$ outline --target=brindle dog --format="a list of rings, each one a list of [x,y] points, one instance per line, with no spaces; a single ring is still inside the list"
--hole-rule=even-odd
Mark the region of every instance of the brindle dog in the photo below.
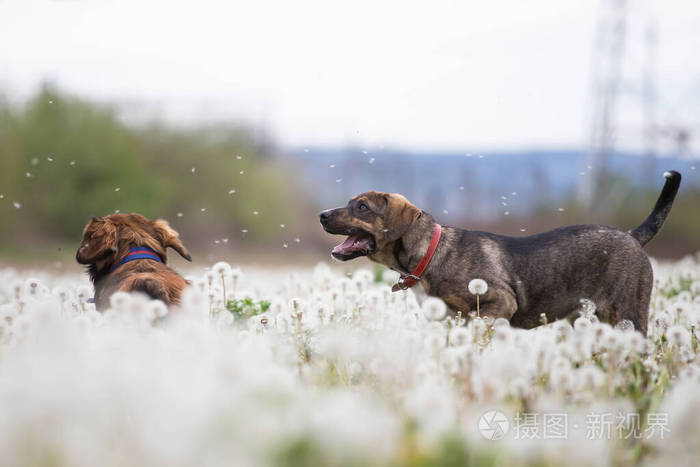
[[[541,324],[540,314],[544,314],[549,321],[576,316],[582,299],[592,300],[596,306],[599,319],[614,325],[623,320],[630,320],[636,329],[646,334],[653,275],[649,259],[642,248],[659,230],[668,214],[680,184],[681,174],[671,171],[664,174],[667,179],[653,211],[640,226],[629,232],[602,225],[573,225],[526,237],[513,237],[443,226],[442,235],[432,260],[420,280],[426,293],[443,299],[454,312],[460,311],[464,314],[476,309],[476,297],[468,292],[467,284],[476,277],[487,281],[489,291],[480,298],[480,312],[482,316],[507,318],[514,327],[533,328]],[[407,276],[427,253],[436,222],[432,216],[416,207],[401,195],[372,191],[353,197],[345,207],[322,211],[320,221],[325,230],[332,234],[348,235],[348,239],[333,249],[332,255],[343,262],[363,255]]]
[[[109,298],[116,291],[141,292],[170,305],[178,302],[182,292],[187,285],[187,281],[167,266],[166,248],[171,247],[190,262],[191,256],[180,240],[177,232],[169,226],[168,222],[161,219],[150,221],[140,214],[112,214],[105,217],[93,217],[84,230],[82,241],[76,253],[77,262],[88,266],[88,271],[95,288],[95,303],[98,310],[109,309]],[[123,262],[135,247],[141,247],[151,259],[140,259]]]

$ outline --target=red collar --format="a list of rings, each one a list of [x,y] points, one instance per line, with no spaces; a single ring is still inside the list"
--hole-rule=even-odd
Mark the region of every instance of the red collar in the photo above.
[[[417,266],[413,269],[409,275],[402,274],[399,280],[392,288],[392,292],[395,292],[399,290],[405,290],[412,287],[419,282],[423,273],[427,268],[431,261],[437,248],[441,235],[442,229],[439,224],[435,224],[433,234],[427,253],[420,261]]]

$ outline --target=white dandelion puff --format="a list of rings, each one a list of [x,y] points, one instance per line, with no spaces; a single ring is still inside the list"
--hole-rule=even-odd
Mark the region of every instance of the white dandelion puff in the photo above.
[[[679,325],[675,325],[670,327],[666,333],[669,344],[679,347],[685,345],[687,345],[690,341],[690,334],[686,328]]]
[[[433,297],[428,297],[423,303],[422,307],[423,314],[428,320],[435,321],[441,320],[445,316],[446,312],[446,305],[441,299]]]
[[[468,284],[468,289],[471,294],[478,295],[485,295],[488,290],[488,284],[483,279],[477,278],[471,280]]]

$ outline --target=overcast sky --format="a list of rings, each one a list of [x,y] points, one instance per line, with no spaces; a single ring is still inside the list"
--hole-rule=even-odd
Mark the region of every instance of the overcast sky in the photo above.
[[[591,55],[599,2],[591,0],[491,1],[405,1],[357,0],[342,2],[327,0],[204,0],[183,2],[172,0],[67,1],[0,0],[0,88],[15,98],[27,97],[42,80],[49,80],[70,91],[98,100],[138,103],[138,108],[158,109],[164,117],[181,122],[199,119],[239,118],[267,126],[280,145],[357,145],[372,147],[381,145],[411,149],[478,149],[581,146],[586,141],[586,122],[591,85]],[[659,39],[658,60],[661,120],[700,120],[700,2],[695,0],[631,1],[639,25],[648,15],[657,21]],[[641,112],[632,98],[622,109],[623,118],[634,120]],[[635,78],[635,55],[642,56],[643,48],[634,38],[629,69]]]

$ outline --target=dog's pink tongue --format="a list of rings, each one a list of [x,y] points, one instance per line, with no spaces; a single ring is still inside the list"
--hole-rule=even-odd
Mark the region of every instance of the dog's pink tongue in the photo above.
[[[365,248],[369,246],[369,239],[367,236],[356,235],[350,236],[341,244],[333,248],[332,253],[345,254]]]

